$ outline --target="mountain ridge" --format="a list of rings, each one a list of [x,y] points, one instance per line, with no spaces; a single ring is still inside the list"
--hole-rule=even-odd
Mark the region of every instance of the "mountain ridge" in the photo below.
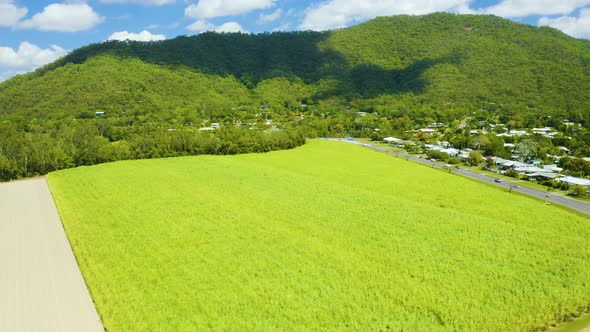
[[[262,99],[256,89],[267,81],[286,80],[307,92],[296,96],[297,102],[308,104],[328,100],[332,103],[346,104],[358,100],[361,108],[369,104],[400,108],[425,108],[462,113],[489,103],[502,104],[517,111],[535,108],[545,112],[583,110],[590,102],[590,96],[585,92],[590,90],[590,41],[575,39],[551,28],[530,26],[491,16],[438,13],[423,16],[404,16],[382,17],[345,29],[322,32],[279,32],[254,35],[237,33],[228,34],[208,33],[188,37],[182,36],[159,42],[110,41],[83,47],[33,73],[20,76],[0,84],[1,95],[27,85],[51,72],[67,66],[79,66],[77,70],[84,70],[86,62],[97,57],[111,56],[118,61],[134,59],[172,71],[184,72],[188,69],[207,76],[221,78],[234,77],[239,84],[252,92],[248,104],[272,104],[281,111],[298,109],[293,101],[284,100],[284,96]],[[0,112],[6,111],[6,105],[0,102]],[[111,79],[116,81],[121,79],[115,75]],[[139,73],[137,80],[143,79]]]

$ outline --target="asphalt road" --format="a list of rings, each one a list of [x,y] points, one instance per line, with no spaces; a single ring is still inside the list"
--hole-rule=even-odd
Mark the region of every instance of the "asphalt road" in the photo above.
[[[45,178],[38,178],[0,184],[0,331],[90,331],[105,331],[87,289],[64,231]]]
[[[508,191],[517,192],[541,199],[541,200],[566,207],[588,215],[590,215],[590,203],[573,199],[563,195],[540,190],[524,186],[518,186],[514,183],[503,181],[499,183],[494,181],[495,177],[491,173],[490,175],[477,173],[469,170],[461,168],[458,169],[453,167],[449,169],[453,173],[504,188]],[[447,166],[439,162],[433,162],[427,159],[421,158],[417,156],[399,152],[394,152],[386,148],[381,147],[355,141],[349,141],[342,139],[330,139],[328,140],[342,141],[356,144],[377,151],[430,166],[435,168],[442,169]]]

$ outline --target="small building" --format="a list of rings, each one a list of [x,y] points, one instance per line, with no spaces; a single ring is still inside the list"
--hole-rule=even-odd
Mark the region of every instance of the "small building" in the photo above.
[[[458,155],[456,156],[459,158],[463,160],[469,159],[469,152],[465,151],[460,151]]]
[[[438,145],[432,144],[425,144],[426,151],[427,150],[439,151],[443,149],[444,148]]]
[[[417,132],[421,132],[429,135],[433,135],[435,132],[435,130],[431,128],[420,128],[422,129],[418,129]]]
[[[525,136],[529,134],[526,131],[522,130],[510,130],[509,134],[511,134],[513,136]]]
[[[392,143],[397,144],[403,144],[404,142],[403,140],[398,138],[392,137],[387,137],[383,139],[384,142],[392,144]]]
[[[510,160],[505,159],[498,157],[492,157],[492,159],[495,165],[498,166],[503,166],[503,164],[510,161]]]
[[[460,152],[460,150],[453,148],[446,148],[439,151],[447,153],[450,157],[455,157],[459,156]]]
[[[575,125],[575,122],[573,122],[567,119],[563,119],[565,120],[562,120],[562,124],[566,125],[567,126],[571,126]]]
[[[504,169],[512,169],[520,167],[524,167],[531,166],[524,163],[516,161],[510,160],[505,159],[497,157],[493,157],[494,163],[495,163],[497,167]]]
[[[543,165],[542,168],[546,171],[559,173],[559,172],[563,171],[563,169],[554,164],[550,164],[552,165]]]
[[[218,123],[211,123],[210,127],[215,128],[219,128],[220,126],[220,124]]]
[[[533,133],[540,134],[546,134],[552,131],[554,129],[550,127],[544,127],[542,128],[534,128],[532,129]]]
[[[103,111],[98,111],[100,112],[95,112],[95,116],[98,117],[104,116],[105,114],[105,112]]]
[[[588,179],[581,178],[570,176],[566,176],[557,179],[555,180],[566,183],[573,186],[578,185],[584,186],[585,187],[590,188],[590,180]]]
[[[558,178],[563,177],[563,175],[549,172],[534,172],[536,173],[527,174],[528,178],[537,179],[542,179],[553,180]]]
[[[541,173],[545,172],[545,170],[536,166],[526,165],[527,166],[522,166],[514,167],[513,170],[519,173],[527,174]]]

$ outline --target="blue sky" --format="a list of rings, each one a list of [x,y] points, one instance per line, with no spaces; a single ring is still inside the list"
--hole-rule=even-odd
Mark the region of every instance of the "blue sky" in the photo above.
[[[590,39],[590,0],[86,0],[0,0],[0,82],[17,74],[30,71],[54,60],[81,46],[110,39],[160,40],[182,35],[191,35],[210,30],[214,31],[259,33],[267,31],[322,30],[346,27],[383,15],[411,14],[417,15],[440,11],[459,13],[492,14],[528,24],[552,26],[574,37]]]

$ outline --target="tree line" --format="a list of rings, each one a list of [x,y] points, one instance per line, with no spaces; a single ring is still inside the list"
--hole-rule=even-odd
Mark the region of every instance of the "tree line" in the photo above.
[[[293,130],[264,131],[241,128],[226,127],[214,132],[202,132],[188,128],[174,129],[134,128],[130,127],[124,138],[109,141],[95,120],[79,120],[69,124],[60,123],[50,130],[36,130],[32,128],[25,132],[19,130],[16,125],[7,121],[0,122],[0,164],[0,181],[6,181],[20,178],[46,174],[51,171],[80,166],[132,159],[159,158],[207,154],[225,155],[269,151],[294,148],[305,143],[305,137]]]

